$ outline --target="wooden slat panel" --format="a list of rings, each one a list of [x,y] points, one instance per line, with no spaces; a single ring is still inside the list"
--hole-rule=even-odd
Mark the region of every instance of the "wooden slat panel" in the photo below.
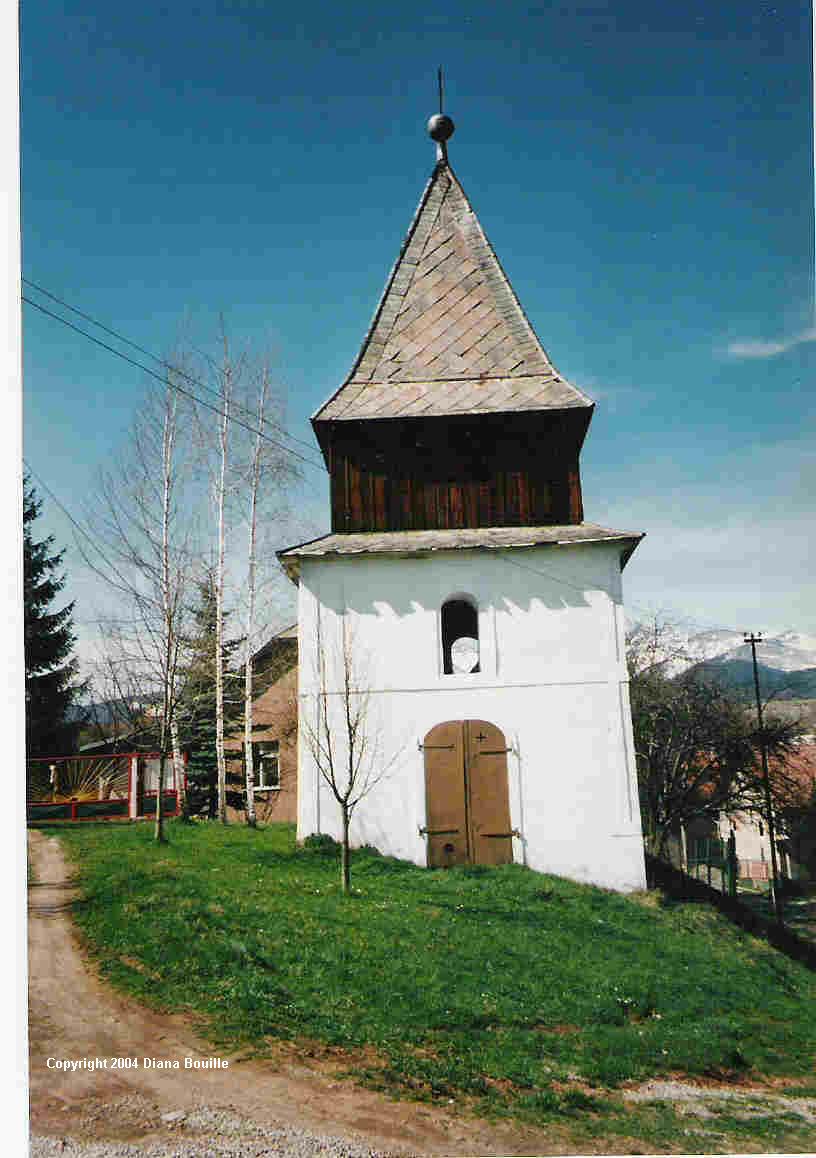
[[[386,502],[386,481],[384,475],[378,473],[372,476],[372,497],[373,501],[372,522],[373,529],[380,530],[387,530],[388,524]]]
[[[384,476],[385,492],[386,528],[401,527],[402,521],[402,477],[395,473]]]
[[[436,498],[436,483],[430,479],[425,481],[424,485],[422,489],[424,502],[423,525],[426,528],[434,528],[439,526]]]
[[[415,475],[412,479],[412,528],[418,530],[426,528],[425,497],[425,479],[420,475]]]
[[[532,521],[531,515],[530,498],[530,484],[529,473],[525,472],[518,472],[516,476],[518,489],[518,514],[520,525],[530,525]]]
[[[395,522],[394,529],[405,530],[413,530],[412,495],[412,480],[407,473],[399,478],[399,518]]]
[[[489,481],[483,481],[478,484],[478,512],[476,525],[481,526],[487,526],[491,525],[493,507],[491,500],[491,485]]]
[[[495,487],[492,495],[493,513],[493,518],[497,520],[497,525],[507,525],[507,517],[505,491],[506,480],[503,472],[499,471],[495,476]]]
[[[436,526],[447,529],[451,526],[450,519],[449,488],[447,482],[441,481],[434,484],[434,492],[436,508]]]
[[[568,472],[569,504],[569,519],[570,523],[577,524],[583,522],[583,509],[580,476],[576,463],[576,467]]]
[[[362,525],[362,502],[360,469],[353,459],[348,458],[348,504],[350,512],[350,525],[352,529],[360,529]]]
[[[505,505],[505,517],[507,521],[507,525],[519,525],[520,521],[519,482],[519,476],[518,472],[512,471],[508,471],[505,476],[505,492],[506,496]]]
[[[544,524],[553,521],[552,502],[552,497],[551,488],[548,482],[537,479],[535,483],[534,510],[534,524]]]
[[[451,481],[448,485],[449,525],[452,528],[462,528],[465,524],[463,485]]]
[[[332,467],[330,487],[332,530],[341,531],[346,529],[345,512],[345,498],[346,494],[345,479],[345,459],[335,452],[332,456]]]
[[[462,516],[463,520],[462,527],[474,527],[479,525],[479,482],[471,480],[462,485],[463,509]]]

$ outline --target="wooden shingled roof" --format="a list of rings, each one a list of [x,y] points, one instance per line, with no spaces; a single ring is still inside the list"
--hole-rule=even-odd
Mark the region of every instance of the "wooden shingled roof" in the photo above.
[[[553,547],[616,541],[621,547],[621,564],[623,568],[643,536],[641,532],[609,529],[588,522],[575,525],[524,527],[497,527],[415,531],[343,533],[332,533],[306,543],[277,552],[277,556],[290,579],[297,582],[301,559],[331,556],[380,555],[415,556],[455,550],[506,550],[512,548]]]
[[[583,408],[592,409],[593,401],[559,375],[540,343],[447,160],[440,160],[428,183],[357,360],[343,386],[313,415],[313,422]]]

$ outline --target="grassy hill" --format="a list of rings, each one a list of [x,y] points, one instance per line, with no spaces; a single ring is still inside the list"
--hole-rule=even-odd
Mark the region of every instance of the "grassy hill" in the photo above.
[[[670,1075],[730,1079],[784,1077],[811,1084],[816,1050],[816,975],[729,924],[704,905],[661,906],[656,895],[625,897],[512,866],[429,872],[364,850],[353,857],[353,897],[340,895],[335,848],[297,849],[288,825],[260,829],[172,823],[167,847],[153,846],[148,826],[84,826],[58,831],[78,867],[85,896],[75,915],[108,979],[144,1000],[191,1011],[213,1043],[223,1049],[247,1047],[262,1051],[277,1039],[308,1041],[310,1050],[341,1049],[356,1077],[396,1094],[461,1101],[477,1110],[543,1121],[555,1115],[582,1115],[587,1129],[602,1116],[605,1130],[632,1131],[632,1116],[608,1095],[619,1084]],[[667,1112],[637,1130],[660,1149],[677,1121]],[[743,1151],[763,1128],[756,1118],[728,1138]],[[713,1150],[710,1137],[699,1147],[687,1136],[677,1148]],[[785,1148],[812,1149],[809,1144],[784,1135]],[[780,1146],[782,1135],[769,1133],[767,1148]]]

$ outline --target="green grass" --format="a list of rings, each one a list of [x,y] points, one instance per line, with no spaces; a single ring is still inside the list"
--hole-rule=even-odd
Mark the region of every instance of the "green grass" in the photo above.
[[[632,1130],[632,1116],[609,1091],[622,1082],[679,1074],[721,1077],[783,1075],[812,1081],[816,1048],[816,975],[731,925],[705,905],[659,906],[653,897],[629,898],[512,866],[428,871],[363,850],[353,855],[353,896],[340,894],[336,849],[297,850],[289,825],[258,829],[172,822],[166,847],[154,846],[149,826],[80,826],[57,831],[80,873],[83,897],[75,916],[109,981],[150,1003],[189,1010],[215,1046],[261,1050],[273,1039],[305,1039],[350,1051],[349,1066],[358,1077],[393,1094],[461,1101],[477,1110],[541,1121],[560,1115]],[[654,1142],[664,1138],[665,1114],[642,1107],[637,1122]],[[699,1149],[686,1134],[676,1148]]]
[[[783,896],[783,909],[784,919],[789,928],[805,939],[816,940],[816,886],[807,885],[798,892]],[[773,919],[773,912],[767,885],[744,886],[741,882],[739,890],[739,899],[762,916]]]

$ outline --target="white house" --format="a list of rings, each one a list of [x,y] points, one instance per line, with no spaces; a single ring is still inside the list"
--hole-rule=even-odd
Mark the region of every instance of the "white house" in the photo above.
[[[428,124],[438,145],[437,162],[359,355],[346,381],[312,419],[331,478],[332,533],[279,554],[282,563],[299,588],[299,675],[298,836],[341,833],[340,808],[320,776],[309,737],[325,708],[339,763],[346,749],[345,706],[366,699],[364,727],[373,772],[384,773],[354,814],[350,838],[421,865],[516,863],[625,891],[646,886],[625,659],[621,571],[642,536],[584,522],[578,459],[594,404],[560,375],[537,339],[448,162],[446,143],[454,128],[442,115]],[[350,657],[351,679],[344,684],[344,653]]]

